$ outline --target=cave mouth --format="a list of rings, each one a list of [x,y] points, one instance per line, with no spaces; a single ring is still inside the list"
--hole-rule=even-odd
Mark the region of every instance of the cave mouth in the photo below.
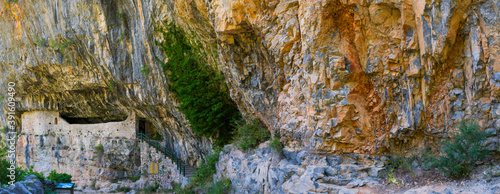
[[[138,130],[139,133],[146,134],[146,120],[144,119],[139,119],[139,123]]]
[[[126,115],[118,115],[102,117],[77,117],[69,116],[61,114],[60,117],[66,121],[70,124],[95,124],[113,122],[117,122],[124,121],[129,117]]]

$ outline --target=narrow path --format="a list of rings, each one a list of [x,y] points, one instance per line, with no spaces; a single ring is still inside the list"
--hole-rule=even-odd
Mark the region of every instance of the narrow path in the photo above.
[[[144,134],[143,133],[139,133],[138,132],[137,137],[143,141],[148,143],[151,147],[155,148],[156,150],[172,160],[173,163],[177,165],[177,168],[181,174],[185,177],[190,178],[193,176],[196,171],[196,168],[184,162],[179,158],[175,156],[174,152],[170,151],[166,147],[162,147],[160,143],[158,143],[158,141],[153,140]]]

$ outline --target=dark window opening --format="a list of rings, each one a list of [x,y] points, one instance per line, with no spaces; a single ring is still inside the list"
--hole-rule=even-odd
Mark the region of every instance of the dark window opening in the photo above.
[[[138,129],[139,129],[138,131],[139,133],[146,134],[146,120],[144,119],[139,119],[139,124]]]
[[[128,116],[126,115],[120,115],[109,117],[103,118],[105,117],[70,117],[63,115],[61,115],[61,118],[65,120],[70,124],[96,124],[100,123],[117,122],[124,121],[126,120]]]
[[[58,121],[56,117],[54,121],[56,122],[54,122],[57,126],[58,122]]]

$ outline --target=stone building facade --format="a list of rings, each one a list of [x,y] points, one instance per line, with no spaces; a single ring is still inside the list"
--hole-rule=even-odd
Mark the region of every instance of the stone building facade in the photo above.
[[[151,149],[140,150],[143,146],[148,148],[148,144],[142,146],[137,136],[140,120],[134,113],[130,113],[125,120],[101,123],[81,124],[71,124],[57,112],[42,111],[22,113],[22,130],[17,142],[17,164],[25,168],[32,166],[35,171],[42,172],[46,177],[54,169],[59,173],[67,173],[73,176],[72,180],[80,185],[90,185],[94,182],[105,182],[112,179],[118,179],[147,174],[147,164],[150,160],[149,158],[141,157],[141,151],[147,152],[142,155],[152,155],[148,153],[157,150]],[[169,177],[179,177],[178,172],[169,170]],[[163,181],[162,185],[170,186],[170,182]],[[162,164],[175,168],[175,164]]]

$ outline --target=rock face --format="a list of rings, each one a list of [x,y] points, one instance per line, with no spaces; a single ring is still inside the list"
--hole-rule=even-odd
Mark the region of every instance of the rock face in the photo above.
[[[44,184],[34,175],[30,175],[26,176],[24,181],[16,182],[16,183],[5,188],[0,188],[0,193],[5,194],[15,194],[22,193],[39,194],[43,194],[44,192]]]
[[[162,1],[141,1],[136,3],[125,1],[64,1],[23,0],[15,2],[9,1],[0,5],[0,34],[0,62],[2,74],[0,91],[3,99],[7,98],[7,82],[16,82],[17,120],[17,127],[22,125],[20,118],[23,112],[42,110],[59,112],[69,117],[84,118],[111,118],[133,112],[140,118],[145,118],[155,126],[178,157],[191,164],[197,164],[203,157],[206,150],[210,148],[210,140],[196,136],[189,127],[183,115],[175,108],[178,104],[177,99],[165,88],[166,80],[155,56],[162,57],[162,53],[154,46],[155,34],[153,24],[166,20],[172,20],[173,6]],[[1,114],[1,126],[7,125],[5,115]],[[2,108],[8,107],[2,102]]]
[[[208,148],[210,140],[197,137],[190,129],[184,116],[175,108],[178,103],[174,95],[165,88],[166,80],[154,56],[163,57],[153,42],[158,36],[153,27],[164,21],[175,21],[185,30],[193,35],[193,41],[199,41],[207,53],[219,52],[218,58],[207,56],[210,61],[217,62],[224,73],[233,98],[246,118],[257,118],[267,125],[272,132],[281,134],[281,141],[289,151],[312,150],[319,153],[383,154],[388,152],[392,141],[396,147],[411,150],[427,145],[455,131],[455,124],[466,119],[476,120],[484,129],[497,130],[500,126],[500,33],[500,0],[367,0],[282,0],[175,0],[166,2],[154,0],[128,1],[94,1],[90,0],[68,1],[21,0],[1,5],[0,30],[0,62],[2,69],[2,83],[16,80],[19,117],[21,112],[37,110],[52,110],[76,117],[115,116],[132,110],[140,117],[150,119],[180,156],[192,164],[198,163]],[[6,84],[2,84],[0,91],[6,93]],[[490,146],[498,146],[498,139]],[[2,123],[7,122],[2,114]]]
[[[307,151],[293,152],[289,152],[285,151],[285,157],[281,156],[269,146],[264,143],[261,147],[253,151],[255,153],[244,153],[240,151],[232,145],[226,146],[220,154],[219,162],[216,167],[217,171],[216,178],[229,178],[236,193],[335,193],[339,192],[356,193],[357,189],[346,189],[378,184],[378,172],[382,170],[387,158],[385,157],[351,154],[331,156],[316,156]]]
[[[238,0],[230,4],[223,1],[212,1],[215,18],[214,27],[221,42],[219,50],[222,55],[221,60],[234,98],[245,112],[264,121],[270,129],[281,134],[283,143],[291,150],[311,149],[328,153],[361,153],[378,154],[386,152],[393,141],[397,147],[413,148],[423,146],[455,130],[454,125],[465,119],[477,120],[482,128],[497,127],[498,86],[495,76],[500,69],[499,40],[499,1],[425,1],[421,0],[405,1],[338,1],[334,0],[302,1],[258,1]]]

